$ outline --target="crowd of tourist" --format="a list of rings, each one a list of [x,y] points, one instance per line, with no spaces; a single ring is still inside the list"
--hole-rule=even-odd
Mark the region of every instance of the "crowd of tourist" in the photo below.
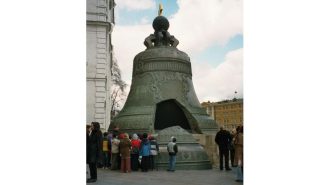
[[[139,171],[146,172],[149,170],[158,170],[157,163],[157,157],[159,154],[159,147],[155,137],[147,133],[139,134],[135,133],[131,135],[127,133],[122,133],[115,129],[110,133],[106,132],[102,133],[100,130],[100,124],[97,122],[92,122],[90,126],[87,124],[87,147],[87,163],[89,167],[90,177],[87,181],[89,183],[97,181],[97,168],[100,168],[112,170],[119,170],[123,173],[128,173],[132,171]],[[241,182],[243,181],[243,126],[240,126],[231,132],[225,130],[221,127],[219,132],[216,134],[215,141],[218,145],[219,149],[219,167],[221,171],[225,168],[226,172],[232,170],[229,166],[229,158],[231,166],[235,168],[236,177],[236,181]],[[169,156],[168,167],[167,171],[175,172],[176,156],[178,152],[178,148],[175,137],[171,137],[167,147],[167,151]]]
[[[96,182],[97,178],[97,168],[100,168],[114,170],[119,170],[123,173],[128,173],[132,171],[138,171],[140,168],[142,172],[146,172],[149,170],[153,170],[158,169],[156,160],[159,153],[159,146],[155,137],[146,133],[140,134],[135,133],[131,135],[127,133],[122,133],[116,130],[110,133],[106,132],[102,133],[100,130],[100,126],[98,122],[92,122],[91,126],[87,125],[87,147],[87,163],[89,167],[90,177],[87,181],[89,183]],[[169,171],[174,171],[175,167],[175,161],[172,160],[169,166]],[[171,156],[173,146],[171,145]],[[171,143],[173,138],[171,138]],[[177,153],[177,146],[176,151]]]

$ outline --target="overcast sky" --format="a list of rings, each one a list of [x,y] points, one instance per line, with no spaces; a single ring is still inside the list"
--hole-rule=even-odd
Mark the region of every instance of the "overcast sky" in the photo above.
[[[226,99],[232,99],[237,91],[236,97],[240,98],[243,97],[243,73],[242,69],[243,55],[243,29],[242,0],[210,0],[206,1],[198,0],[117,0],[115,10],[115,19],[116,23],[113,31],[112,40],[114,47],[115,56],[122,71],[123,80],[130,85],[131,83],[132,67],[134,56],[145,49],[143,42],[146,37],[153,33],[152,22],[157,15],[159,2],[163,4],[163,15],[167,17],[170,23],[170,27],[168,31],[177,38],[180,42],[177,48],[182,51],[186,52],[190,57],[192,66],[194,88],[200,102],[209,101],[220,101]]]

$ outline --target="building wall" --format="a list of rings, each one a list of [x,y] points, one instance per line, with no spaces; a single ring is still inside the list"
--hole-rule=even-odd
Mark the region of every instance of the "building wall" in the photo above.
[[[239,125],[243,125],[244,120],[243,119],[243,99],[232,99],[234,100],[229,100],[218,102],[204,102],[202,103],[202,107],[206,108],[207,113],[215,120],[218,125],[218,127],[223,126],[225,130],[230,130],[230,131],[234,129]]]
[[[87,125],[93,121],[100,122],[101,130],[106,131],[110,123],[110,95],[111,77],[112,53],[111,34],[114,24],[114,0],[86,0],[87,5],[86,20],[86,59],[86,89],[86,119]]]

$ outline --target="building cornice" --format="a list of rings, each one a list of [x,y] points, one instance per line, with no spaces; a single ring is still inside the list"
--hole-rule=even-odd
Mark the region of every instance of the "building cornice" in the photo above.
[[[89,81],[96,80],[107,80],[107,77],[106,76],[102,78],[90,77],[85,78]]]
[[[98,21],[87,20],[87,22],[86,20],[87,25],[96,25],[107,26],[111,27],[111,23],[110,22]]]
[[[96,15],[107,16],[107,14],[102,12],[87,12],[87,15]]]
[[[86,21],[87,25],[102,26],[103,26],[107,27],[109,32],[113,32],[112,31],[114,27],[114,24],[113,24],[109,22],[97,21],[92,21],[88,20]]]

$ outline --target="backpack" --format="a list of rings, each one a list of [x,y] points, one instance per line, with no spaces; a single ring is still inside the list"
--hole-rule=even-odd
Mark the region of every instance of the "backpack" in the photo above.
[[[153,155],[154,156],[158,154],[157,147],[156,143],[152,142],[151,141],[150,148],[150,155]]]
[[[141,143],[140,149],[141,147],[140,154],[142,156],[149,156],[150,154],[150,143],[149,142],[147,143]]]
[[[139,154],[139,148],[135,147],[133,147],[131,151],[132,154]]]

